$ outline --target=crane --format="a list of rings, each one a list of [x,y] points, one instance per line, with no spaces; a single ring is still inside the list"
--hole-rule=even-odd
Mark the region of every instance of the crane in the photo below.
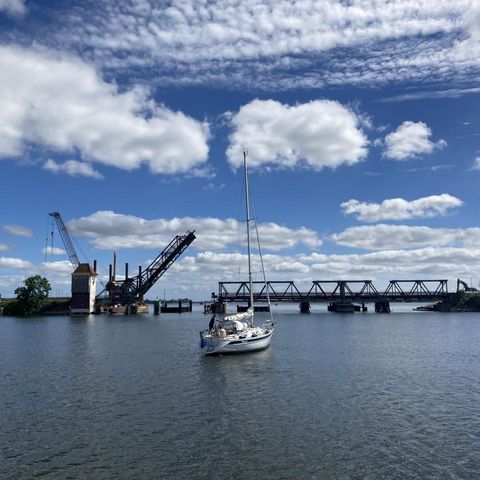
[[[59,212],[52,212],[48,214],[55,220],[59,232],[62,239],[70,261],[75,269],[79,266],[80,262],[77,255],[72,241],[68,230]]]

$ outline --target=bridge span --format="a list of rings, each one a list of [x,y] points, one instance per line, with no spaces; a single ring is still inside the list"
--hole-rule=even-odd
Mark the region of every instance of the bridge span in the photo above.
[[[375,303],[375,310],[381,312],[390,312],[389,302],[422,302],[439,301],[448,298],[448,281],[444,279],[425,279],[423,280],[390,280],[385,290],[378,290],[371,280],[315,280],[306,288],[301,289],[294,281],[270,281],[266,283],[259,281],[253,282],[253,297],[254,303],[267,302],[267,292],[271,302],[295,302],[300,304],[300,308],[309,311],[310,303],[321,302],[330,302],[329,311],[353,311],[353,303],[363,304],[370,302]],[[248,281],[229,281],[220,283],[216,303],[234,302],[239,303],[249,302],[250,290]]]

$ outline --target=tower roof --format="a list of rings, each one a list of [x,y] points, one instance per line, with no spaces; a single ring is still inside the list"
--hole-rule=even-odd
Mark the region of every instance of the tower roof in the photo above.
[[[80,263],[73,273],[71,274],[74,275],[85,275],[87,274],[93,276],[97,275],[97,274],[90,265],[91,264],[85,263]]]

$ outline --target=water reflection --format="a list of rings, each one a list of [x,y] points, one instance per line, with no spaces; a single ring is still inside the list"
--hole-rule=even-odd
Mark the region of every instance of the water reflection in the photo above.
[[[39,475],[57,479],[77,477],[191,479],[260,478],[477,478],[479,470],[479,418],[480,324],[475,315],[402,314],[378,315],[278,314],[276,332],[269,349],[244,355],[203,357],[198,350],[198,331],[205,325],[205,317],[194,313],[170,316],[42,318],[37,321],[3,318],[0,322],[0,380],[3,441],[0,445],[0,478],[29,479]]]

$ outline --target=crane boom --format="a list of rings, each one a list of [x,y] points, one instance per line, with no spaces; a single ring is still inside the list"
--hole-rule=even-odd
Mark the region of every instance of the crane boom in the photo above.
[[[136,300],[143,300],[143,297],[155,283],[169,268],[195,239],[194,231],[190,231],[183,235],[177,235],[144,271],[137,276],[128,278],[120,281],[111,279],[107,285],[105,290],[109,292],[110,298],[114,299],[124,306],[132,303]],[[99,297],[104,293],[102,292],[97,296]]]
[[[79,266],[80,262],[77,255],[72,241],[68,230],[59,212],[52,212],[48,214],[55,220],[59,232],[62,239],[70,261],[75,269]]]

